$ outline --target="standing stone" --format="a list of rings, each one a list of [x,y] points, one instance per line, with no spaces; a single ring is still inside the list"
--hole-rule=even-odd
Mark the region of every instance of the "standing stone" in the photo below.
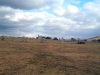
[[[60,38],[59,39],[60,41]]]
[[[78,38],[78,41],[80,41],[80,38]]]
[[[24,41],[25,43],[27,39],[24,35],[22,38],[23,43]]]
[[[1,40],[4,40],[5,39],[3,35],[1,38]]]
[[[41,38],[41,42],[43,43],[47,41],[46,40],[45,38]]]
[[[61,42],[64,43],[64,38],[62,36]]]
[[[78,40],[78,44],[80,44],[80,38],[76,39]]]
[[[39,36],[41,35],[38,35],[38,39],[42,39],[42,34],[41,36]]]

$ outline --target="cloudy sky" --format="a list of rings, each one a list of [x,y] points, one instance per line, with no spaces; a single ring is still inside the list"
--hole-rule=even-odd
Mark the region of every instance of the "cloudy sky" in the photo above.
[[[100,0],[0,0],[0,37],[1,35],[12,36],[22,36],[35,37],[39,35],[54,37],[63,37],[67,39],[72,38],[88,38],[96,36],[100,36]]]

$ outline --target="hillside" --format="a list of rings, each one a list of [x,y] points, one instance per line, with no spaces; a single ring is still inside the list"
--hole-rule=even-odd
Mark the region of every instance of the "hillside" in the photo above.
[[[88,41],[96,40],[100,39],[100,36],[95,36],[97,37],[93,37],[86,40]]]

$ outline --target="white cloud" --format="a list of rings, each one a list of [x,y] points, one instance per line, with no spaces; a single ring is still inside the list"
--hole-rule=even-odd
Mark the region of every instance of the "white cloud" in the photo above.
[[[79,10],[78,7],[77,7],[73,5],[68,5],[67,7],[67,11],[70,13],[74,14],[78,13]]]
[[[100,10],[100,7],[99,9],[100,5],[100,1],[98,2],[89,2],[85,4],[84,5],[85,10],[86,8],[87,14],[88,12],[91,16],[95,17],[96,15],[96,17],[99,16],[100,18],[100,12],[99,14]]]
[[[77,7],[73,5],[68,4],[67,6],[66,4],[66,7],[63,6],[53,9],[53,11],[56,15],[68,18],[72,19],[77,18],[79,18],[81,15],[83,18],[84,13],[81,11],[82,10]],[[79,16],[79,14],[80,14],[80,15]]]
[[[62,7],[59,7],[55,9],[54,8],[53,12],[56,13],[56,14],[61,16],[64,15],[66,10]]]
[[[29,5],[27,8],[27,4],[25,1],[24,3],[21,7],[20,4],[18,8],[18,6],[10,5],[10,7],[2,6],[0,6],[0,32],[6,35],[21,36],[36,37],[38,34],[46,36],[50,36],[55,37],[55,36],[59,37],[62,36],[66,38],[77,37],[81,37],[81,38],[85,36],[88,37],[93,35],[92,33],[97,33],[99,31],[100,25],[100,16],[99,12],[100,12],[99,6],[100,8],[100,3],[93,2],[89,2],[85,3],[83,7],[79,8],[80,7],[70,4],[64,4],[64,0],[41,0],[39,6],[38,0],[33,0],[34,3],[35,1],[35,4],[32,8],[31,2],[33,1],[31,0],[30,1],[26,1],[31,4]],[[97,35],[99,35],[100,33],[96,34],[94,34],[94,36]],[[76,4],[81,1],[78,0]],[[21,9],[28,9],[27,11]],[[36,9],[34,10],[28,10],[30,9]],[[13,4],[14,1],[11,0]],[[5,5],[7,4],[2,4]],[[19,4],[18,2],[17,4]],[[43,4],[45,5],[42,5]],[[24,6],[26,7],[23,7]],[[18,9],[15,9],[16,8]],[[87,35],[89,36],[86,36]]]

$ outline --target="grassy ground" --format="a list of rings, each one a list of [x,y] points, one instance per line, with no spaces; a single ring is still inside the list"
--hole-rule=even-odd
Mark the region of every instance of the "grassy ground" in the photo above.
[[[27,42],[23,42],[22,43],[21,38],[6,38],[4,41],[0,40],[0,75],[100,75],[100,43],[96,43],[86,42],[86,44],[82,45],[75,42],[69,42],[61,43],[61,41],[47,40],[47,42],[45,43],[40,43],[40,40],[30,39],[27,40]]]

